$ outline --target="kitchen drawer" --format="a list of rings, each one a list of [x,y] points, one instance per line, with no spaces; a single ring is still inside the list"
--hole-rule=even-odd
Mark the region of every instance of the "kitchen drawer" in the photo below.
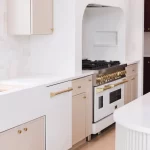
[[[73,96],[76,95],[86,92],[86,88],[85,90],[86,85],[85,87],[86,82],[85,78],[81,78],[81,79],[74,80],[72,81],[73,91]]]
[[[86,92],[88,84],[90,84],[92,81],[92,76],[89,76],[75,80],[72,81],[73,91],[73,96]]]
[[[92,81],[92,76],[89,76],[85,78],[85,79],[87,83],[91,83]]]
[[[127,76],[130,76],[138,73],[138,65],[136,64],[131,65],[127,66],[126,70],[127,72]]]

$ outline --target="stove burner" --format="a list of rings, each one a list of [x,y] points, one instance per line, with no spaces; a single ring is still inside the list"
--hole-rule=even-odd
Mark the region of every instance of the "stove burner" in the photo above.
[[[82,60],[82,69],[85,70],[98,70],[111,67],[114,66],[120,65],[120,62],[118,61],[112,61],[108,62],[104,60],[98,60],[92,61],[87,59],[83,59],[85,60]]]

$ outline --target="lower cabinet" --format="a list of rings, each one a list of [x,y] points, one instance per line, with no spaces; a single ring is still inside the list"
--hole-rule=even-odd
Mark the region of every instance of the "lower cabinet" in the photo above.
[[[81,143],[85,141],[85,140],[87,136],[89,141],[90,140],[90,136],[92,133],[92,106],[93,108],[92,99],[92,76],[88,76],[86,77],[74,80],[72,83],[73,89],[72,106],[72,141],[73,149],[76,149],[80,144]]]
[[[70,82],[66,82],[51,86],[46,88],[47,90],[47,106],[46,106],[48,111],[46,121],[46,134],[47,132],[46,139],[46,150],[67,150],[71,148],[72,146],[72,89],[72,82],[68,81]]]
[[[138,99],[138,74],[137,69],[134,68],[137,68],[137,64],[136,64],[134,65],[129,66],[129,69],[127,69],[127,79],[128,81],[125,85],[125,104],[126,104],[136,99],[137,97]]]
[[[73,139],[72,138],[73,143],[72,143],[73,145],[79,142],[85,138],[86,136],[86,93],[84,93],[73,97],[72,106],[72,115],[73,121],[72,119],[73,123],[73,129],[72,133]]]
[[[0,149],[3,150],[45,150],[45,117],[40,117],[42,118],[37,119],[19,126],[16,127],[6,131],[2,133],[0,133]]]
[[[131,82],[131,101],[132,101],[138,98],[138,76],[136,75],[132,77]]]
[[[143,84],[143,94],[146,94],[150,92],[150,83],[149,85],[150,81],[150,57],[144,57],[144,71]]]

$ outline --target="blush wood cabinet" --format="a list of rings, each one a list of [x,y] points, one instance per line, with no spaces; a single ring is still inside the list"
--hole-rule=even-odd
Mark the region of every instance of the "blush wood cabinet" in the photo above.
[[[7,1],[8,19],[7,17],[8,23],[8,33],[14,35],[23,35],[50,34],[53,32],[53,0],[9,0]]]
[[[72,138],[73,143],[72,143],[73,145],[79,142],[85,138],[86,136],[86,104],[87,98],[86,93],[84,93],[73,97],[72,105],[72,109],[73,115],[72,113],[73,119],[73,126],[72,124],[73,128],[73,140]]]
[[[92,76],[87,76],[89,77],[86,77],[75,80],[72,81],[73,91],[72,109],[72,140],[73,146],[77,145],[80,142],[88,137],[92,134],[92,106],[93,108],[92,99]]]
[[[134,65],[129,65],[126,69],[127,73],[127,77],[126,77],[128,81],[125,85],[125,104],[126,104],[134,100],[138,97],[138,64],[132,64]]]
[[[45,150],[45,117],[40,117],[42,118],[39,118],[30,122],[24,124],[11,129],[2,133],[0,133],[0,149],[3,150]]]

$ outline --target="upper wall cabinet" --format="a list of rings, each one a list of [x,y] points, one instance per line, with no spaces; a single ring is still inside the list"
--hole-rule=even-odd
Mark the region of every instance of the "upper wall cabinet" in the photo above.
[[[8,33],[14,35],[27,35],[46,34],[51,34],[53,31],[53,0],[7,0],[8,18]]]
[[[150,1],[149,0],[145,0],[145,10],[144,17],[145,15],[144,20],[144,31],[146,32],[150,32]]]

